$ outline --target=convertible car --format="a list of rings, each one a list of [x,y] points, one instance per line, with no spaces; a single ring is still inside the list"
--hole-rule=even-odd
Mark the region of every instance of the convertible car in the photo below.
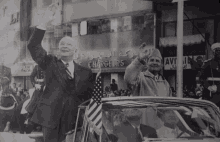
[[[94,102],[87,101],[81,104],[78,109],[78,114],[75,129],[67,134],[65,142],[136,142],[201,142],[220,142],[220,112],[218,107],[212,103],[204,100],[191,99],[171,97],[167,98],[157,97],[114,97],[110,98],[105,98],[101,99],[100,103],[94,105]],[[0,141],[7,139],[8,142],[14,140],[8,140],[9,135],[14,135],[9,138],[21,140],[37,142],[43,140],[38,140],[42,135],[37,136],[25,135],[21,139],[21,135],[11,134],[2,132],[4,133],[0,133]],[[141,123],[140,128],[141,139],[135,136],[135,132],[130,122],[129,123],[131,116],[139,116],[137,120]]]
[[[95,114],[95,112],[100,110],[94,110],[94,116],[102,116],[100,122],[101,120],[102,127],[98,127],[98,121],[96,117],[91,118],[91,114],[88,113],[89,106],[91,106],[89,101],[85,102],[79,106],[77,121],[75,130],[67,136],[66,142],[113,142],[127,142],[131,141],[132,130],[128,130],[133,127],[126,126],[124,129],[119,128],[125,125],[123,124],[127,121],[125,112],[130,112],[126,110],[137,110],[142,113],[141,118],[141,125],[150,128],[151,131],[157,133],[154,135],[145,135],[147,130],[142,130],[143,136],[141,141],[150,142],[158,141],[163,142],[196,142],[201,141],[208,142],[220,142],[220,115],[219,108],[211,102],[203,100],[191,99],[180,98],[172,97],[167,98],[157,97],[114,97],[110,98],[102,98],[101,103],[97,108],[101,108],[100,113]],[[135,114],[128,114],[131,115],[135,115],[136,111],[129,111]],[[83,120],[82,127],[78,124]]]

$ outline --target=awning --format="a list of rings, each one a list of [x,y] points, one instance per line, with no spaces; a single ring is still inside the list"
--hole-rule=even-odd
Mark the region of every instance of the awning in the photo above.
[[[186,45],[198,44],[203,42],[205,41],[204,37],[206,36],[199,34],[198,35],[194,35],[184,36],[183,39],[183,44]],[[177,37],[163,37],[165,38],[160,38],[160,46],[164,47],[177,46]]]

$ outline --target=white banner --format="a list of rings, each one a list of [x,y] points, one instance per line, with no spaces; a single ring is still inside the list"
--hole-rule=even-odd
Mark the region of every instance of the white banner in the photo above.
[[[164,70],[176,70],[177,66],[176,64],[177,62],[177,57],[165,57],[164,60]],[[205,57],[205,55],[196,55],[194,56],[184,56],[183,59],[183,69],[191,69],[191,67],[189,57],[196,61],[196,58],[200,56],[203,57],[203,61]]]

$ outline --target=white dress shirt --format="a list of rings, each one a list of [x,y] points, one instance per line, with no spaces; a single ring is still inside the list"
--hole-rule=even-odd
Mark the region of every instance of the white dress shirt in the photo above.
[[[69,62],[68,61],[69,66],[67,67],[71,74],[72,78],[74,78],[74,65],[73,60]],[[61,60],[66,66],[67,63],[68,62],[66,62],[62,60]]]

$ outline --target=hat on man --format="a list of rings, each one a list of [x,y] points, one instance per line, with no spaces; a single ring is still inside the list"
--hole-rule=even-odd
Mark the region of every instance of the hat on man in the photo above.
[[[158,49],[154,49],[150,55],[149,54],[149,58],[152,57],[159,57],[161,60],[162,58],[160,51]]]
[[[216,48],[220,48],[220,43],[216,43],[212,44],[211,48],[213,52]]]

